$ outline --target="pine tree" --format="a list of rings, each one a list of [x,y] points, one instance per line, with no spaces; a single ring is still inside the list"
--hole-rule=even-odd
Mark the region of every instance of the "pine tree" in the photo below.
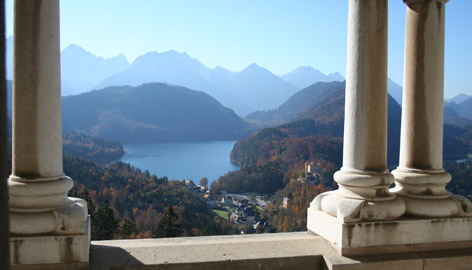
[[[129,238],[133,233],[136,234],[137,232],[137,228],[136,223],[134,219],[134,216],[131,216],[131,219],[128,218],[123,221],[120,227],[120,234],[126,238]]]
[[[112,239],[115,234],[118,230],[118,220],[114,217],[114,213],[112,209],[108,200],[104,200],[101,207],[97,210],[95,215],[96,225],[94,229],[93,227],[92,234],[92,238],[96,240],[107,240]]]
[[[85,190],[78,194],[77,196],[80,198],[84,199],[87,203],[88,213],[91,217],[92,222],[94,221],[96,209],[95,205],[93,202],[87,189],[85,189]]]
[[[167,209],[162,219],[156,227],[152,235],[152,237],[156,238],[167,237],[177,237],[181,236],[182,232],[180,225],[177,223],[178,217],[174,210],[172,206],[168,208]]]

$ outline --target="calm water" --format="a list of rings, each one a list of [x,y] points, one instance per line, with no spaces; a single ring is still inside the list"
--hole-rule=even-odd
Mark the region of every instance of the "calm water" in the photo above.
[[[213,141],[215,142],[191,143],[167,143],[145,144],[125,144],[124,147],[126,153],[121,160],[128,163],[143,170],[148,170],[159,177],[166,176],[171,180],[180,179],[192,179],[198,186],[199,180],[203,177],[207,177],[210,183],[222,175],[229,171],[239,170],[238,166],[230,162],[230,153],[236,141]]]

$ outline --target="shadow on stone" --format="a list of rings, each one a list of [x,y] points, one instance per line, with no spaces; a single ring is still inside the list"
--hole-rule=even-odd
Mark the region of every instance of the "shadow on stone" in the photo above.
[[[122,267],[131,267],[142,266],[145,264],[137,259],[127,251],[119,247],[95,245],[91,245],[90,260],[90,265],[95,267],[91,267],[91,269],[128,269]],[[135,268],[128,268],[133,269]]]

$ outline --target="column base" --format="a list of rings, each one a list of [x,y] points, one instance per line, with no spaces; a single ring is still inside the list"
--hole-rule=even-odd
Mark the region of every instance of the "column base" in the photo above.
[[[86,234],[64,235],[27,236],[11,236],[10,242],[11,270],[44,269],[58,269],[77,270],[88,269],[89,261],[90,237],[90,218],[88,216],[86,226]]]
[[[405,215],[412,217],[425,218],[435,218],[458,217],[472,217],[472,203],[462,196],[452,195],[448,198],[442,199],[420,199],[416,198],[404,197],[399,194],[397,196],[402,198],[406,205],[406,211]]]
[[[338,251],[342,256],[357,255],[382,254],[403,252],[459,249],[472,247],[472,218],[417,219],[411,219],[405,218],[389,221],[362,222],[352,223],[345,223],[337,218],[317,209],[310,207],[307,214],[307,227],[309,231],[319,235],[329,241]]]
[[[395,187],[390,190],[404,201],[406,206],[406,215],[411,217],[426,218],[466,217],[472,217],[472,203],[464,197],[452,194],[446,190],[446,184],[451,180],[451,175],[443,170],[431,170],[429,171],[404,168],[399,168],[391,173],[395,176]]]
[[[377,221],[394,220],[405,214],[405,203],[400,199],[393,195],[386,200],[369,201],[365,199],[353,199],[344,197],[345,193],[340,189],[335,191],[325,192],[317,196],[310,204],[310,208],[322,211],[330,215],[335,217],[341,221],[347,223],[352,223],[364,221]]]

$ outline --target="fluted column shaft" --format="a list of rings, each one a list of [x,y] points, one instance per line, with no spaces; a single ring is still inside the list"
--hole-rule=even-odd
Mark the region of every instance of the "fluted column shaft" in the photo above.
[[[406,214],[411,216],[426,217],[448,217],[458,215],[471,215],[470,202],[463,198],[452,196],[445,188],[451,177],[442,167],[443,151],[443,135],[444,69],[445,17],[445,5],[448,0],[405,0],[407,7],[406,27],[404,85],[401,134],[400,161],[399,167],[393,173],[396,179],[396,186],[392,191],[402,198],[406,204]]]
[[[387,169],[387,68],[388,34],[388,0],[350,0],[349,5],[347,63],[343,160],[342,169],[334,174],[334,179],[339,185],[339,189],[332,193],[323,194],[316,198],[313,206],[339,218],[346,222],[356,222],[364,220],[387,220],[396,218],[404,214],[405,204],[387,190],[394,179]]]
[[[21,235],[42,234],[50,233],[55,234],[85,234],[85,222],[87,215],[85,204],[80,200],[75,200],[67,197],[67,192],[71,189],[73,184],[72,180],[63,174],[62,161],[62,143],[60,77],[59,13],[59,0],[42,1],[38,0],[15,0],[14,43],[12,143],[12,174],[9,179],[11,223],[10,229],[13,234]]]

